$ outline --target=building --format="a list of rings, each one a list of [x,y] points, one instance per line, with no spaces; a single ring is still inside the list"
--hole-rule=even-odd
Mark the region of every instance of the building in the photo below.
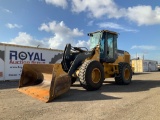
[[[6,44],[0,43],[0,81],[7,80],[15,80],[20,79],[21,74],[23,66],[23,64],[51,64],[59,62],[62,60],[63,51],[61,50],[50,49],[34,47],[27,46],[23,46],[10,44]]]
[[[132,63],[132,67],[134,67],[134,71],[135,73],[138,72],[147,72],[156,71],[159,69],[157,68],[158,62],[153,60],[148,60],[136,59],[131,61]]]

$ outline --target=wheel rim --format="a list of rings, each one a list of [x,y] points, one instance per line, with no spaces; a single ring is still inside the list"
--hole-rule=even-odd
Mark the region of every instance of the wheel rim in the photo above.
[[[127,67],[124,71],[124,76],[125,80],[129,80],[130,76],[130,72],[128,68]]]
[[[101,77],[101,73],[99,69],[98,68],[94,68],[92,71],[92,77],[91,75],[93,83],[98,83],[100,81]]]

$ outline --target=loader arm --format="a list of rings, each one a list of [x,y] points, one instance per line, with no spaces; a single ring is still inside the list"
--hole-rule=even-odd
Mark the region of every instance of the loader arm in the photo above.
[[[91,51],[87,51],[80,49],[82,48],[76,47],[72,47],[71,44],[67,44],[65,48],[64,54],[63,55],[63,59],[61,63],[62,65],[63,70],[68,73],[69,76],[73,76],[71,75],[76,71],[78,67],[82,65],[82,64],[85,59],[90,57],[94,55],[94,53],[95,49],[94,49]]]

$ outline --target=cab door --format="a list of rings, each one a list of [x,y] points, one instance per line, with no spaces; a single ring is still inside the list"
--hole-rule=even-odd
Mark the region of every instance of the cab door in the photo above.
[[[101,52],[100,57],[102,62],[112,63],[115,62],[115,61],[117,57],[116,54],[117,56],[116,51],[117,53],[117,35],[109,32],[104,32],[103,35],[102,39],[100,43],[101,45],[100,44],[101,48]]]
[[[112,34],[108,34],[107,37],[108,37],[107,40],[107,48],[108,46],[107,53],[107,57],[110,58],[114,58],[114,35]]]

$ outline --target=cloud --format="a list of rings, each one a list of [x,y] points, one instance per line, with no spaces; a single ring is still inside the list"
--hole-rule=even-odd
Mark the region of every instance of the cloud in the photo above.
[[[84,40],[76,40],[77,38],[82,36],[84,35],[83,31],[78,29],[79,28],[74,28],[72,29],[65,25],[63,21],[60,22],[54,21],[47,23],[42,23],[40,27],[38,29],[41,31],[50,32],[52,35],[50,37],[39,40],[33,37],[29,34],[25,32],[19,32],[17,37],[14,38],[8,43],[15,44],[30,46],[37,46],[39,45],[40,47],[47,48],[57,49],[64,50],[64,47],[69,43],[73,46],[81,47],[85,47],[89,48],[89,42]]]
[[[135,49],[148,50],[157,50],[157,47],[156,46],[148,45],[143,45],[137,46],[139,45],[135,45],[131,47],[131,49]]]
[[[21,28],[23,26],[16,24],[7,23],[6,26],[7,27],[11,29],[16,28]]]
[[[67,0],[45,0],[45,1],[47,4],[51,4],[56,6],[61,7],[64,9],[67,8],[68,5]]]
[[[111,18],[119,19],[120,18],[124,18],[136,23],[137,24],[140,26],[141,25],[149,25],[160,24],[160,6],[156,6],[155,8],[151,8],[153,7],[151,6],[140,5],[126,8],[122,7],[120,7],[113,1],[115,0],[101,0],[99,3],[99,0],[95,0],[91,2],[89,1],[91,0],[72,0],[72,11],[77,13],[84,12],[88,13],[89,16],[96,18],[100,18],[104,17]]]
[[[79,28],[76,28],[72,29],[66,26],[63,21],[62,21],[58,23],[57,21],[53,21],[48,23],[43,23],[39,28],[40,31],[43,31],[50,32],[54,35],[49,38],[48,37],[48,41],[50,48],[59,48],[63,49],[67,43],[71,43],[74,46],[76,46],[76,43],[78,46],[79,42],[77,43],[75,42],[78,42],[73,39],[84,35],[83,31],[78,29]]]
[[[93,20],[92,20],[88,22],[87,26],[92,26],[94,22]]]
[[[79,13],[83,12],[87,13],[89,17],[97,18],[98,19],[103,17],[119,19],[120,18],[124,18],[137,24],[140,26],[141,25],[149,25],[160,24],[160,6],[155,6],[155,8],[151,6],[147,5],[139,5],[126,8],[118,6],[114,0],[100,0],[102,1],[96,0],[92,0],[92,2],[89,0],[70,0],[71,2],[71,11],[75,13]],[[55,6],[62,7],[63,9],[67,8],[69,0],[46,0],[44,1],[48,4],[51,4]]]
[[[137,23],[139,25],[147,25],[160,24],[160,7],[156,6],[155,9],[151,9],[153,8],[150,6],[135,6],[133,7],[129,7],[126,14],[126,17],[130,20]]]
[[[91,2],[90,0],[72,0],[72,11],[77,13],[84,12],[88,12],[89,15],[93,17],[98,18],[103,16],[107,14],[108,16],[108,18],[118,18],[122,17],[124,13],[124,9],[119,9],[117,5],[115,4],[113,0],[104,0],[98,1],[100,0],[95,0]]]
[[[75,46],[78,47],[86,47],[88,50],[89,47],[89,43],[90,45],[89,40],[87,41],[82,40],[78,40],[78,41]]]
[[[12,11],[8,9],[2,8],[0,8],[2,11],[8,13],[12,13]]]
[[[35,39],[30,35],[25,32],[19,32],[17,37],[16,37],[10,40],[12,41],[8,43],[23,45],[30,46],[36,46],[40,45],[41,47],[44,46],[42,47],[47,47],[48,45],[45,41],[41,40],[37,40]]]
[[[105,28],[109,29],[107,28],[117,29],[130,32],[136,32],[139,30],[129,29],[124,27],[118,24],[110,22],[104,22],[102,23],[98,23],[97,25],[101,28]]]

